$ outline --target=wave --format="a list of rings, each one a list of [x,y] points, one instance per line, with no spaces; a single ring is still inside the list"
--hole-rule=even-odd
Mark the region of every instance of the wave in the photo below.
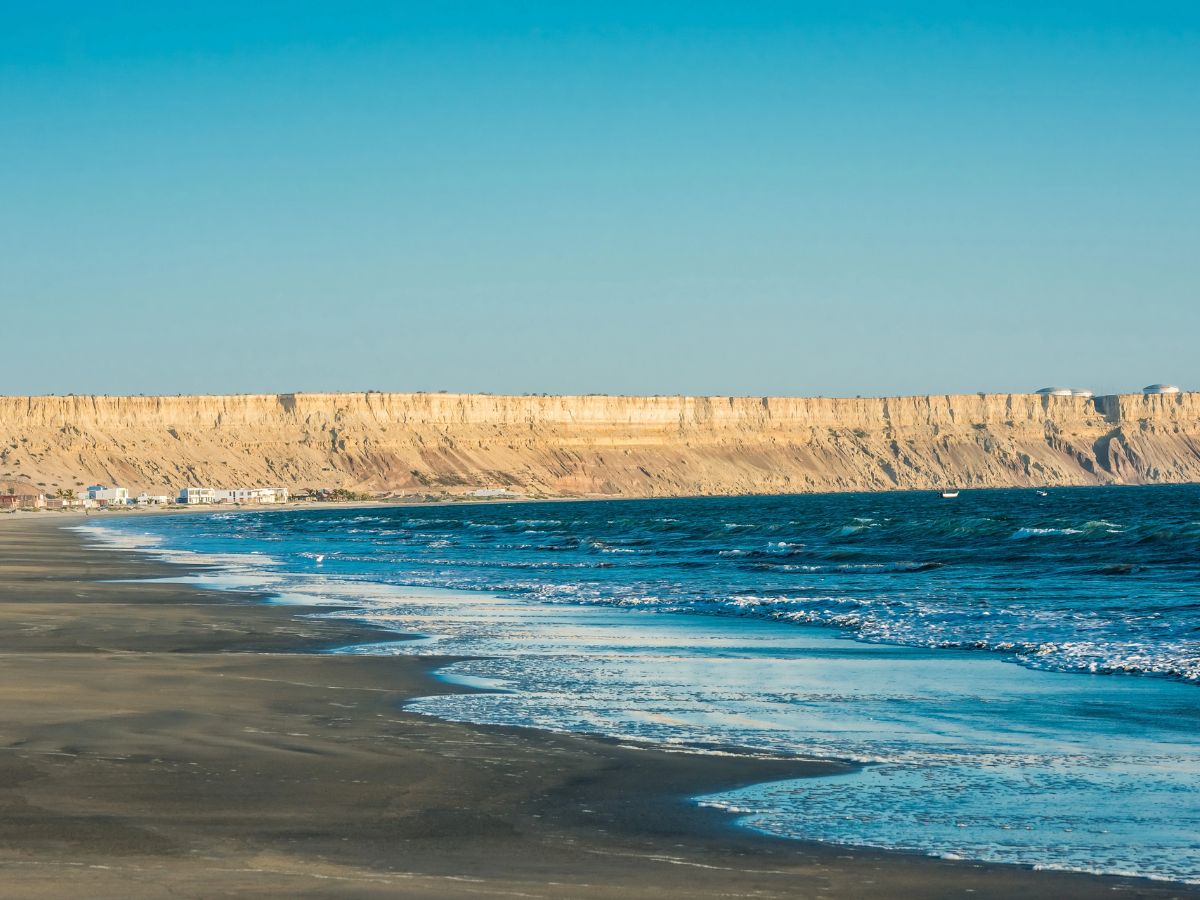
[[[863,524],[846,525],[836,529],[831,534],[836,537],[849,537],[861,534],[868,531],[873,528],[879,527],[877,523]]]
[[[942,568],[947,564],[939,562],[930,561],[925,562],[860,563],[856,564],[825,565],[819,564],[801,564],[781,562],[757,562],[750,564],[751,568],[762,570],[790,572],[801,572],[813,574],[848,575],[873,574],[897,574],[927,572]]]
[[[1070,528],[1032,527],[1022,527],[1012,534],[1012,538],[1016,540],[1046,536],[1058,536],[1080,534],[1081,530]]]
[[[1063,617],[1051,622],[1044,617],[1032,628],[1019,609],[1008,607],[981,610],[971,617],[954,608],[934,603],[898,602],[867,597],[826,595],[766,595],[746,593],[723,598],[687,598],[667,593],[602,594],[584,585],[567,589],[542,586],[531,593],[544,602],[628,607],[717,616],[754,617],[791,624],[830,627],[853,632],[863,641],[929,648],[985,651],[1001,654],[1030,668],[1102,675],[1147,675],[1200,684],[1200,645],[1186,637],[1154,644],[1102,635],[1092,640],[1046,639],[1045,632],[1056,629],[1072,635],[1079,624]],[[910,564],[908,571],[920,571],[925,564]]]

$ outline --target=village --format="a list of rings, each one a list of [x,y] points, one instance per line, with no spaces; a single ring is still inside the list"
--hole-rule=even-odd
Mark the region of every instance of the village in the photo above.
[[[227,504],[279,504],[294,500],[307,501],[311,500],[342,499],[340,491],[308,491],[293,495],[284,487],[247,487],[221,488],[186,486],[177,495],[141,493],[133,497],[127,488],[100,484],[91,485],[81,491],[61,490],[50,494],[40,487],[21,481],[0,482],[0,510],[108,509],[112,508],[143,507],[193,506]]]
[[[45,487],[25,481],[0,479],[0,512],[56,510],[108,510],[150,508],[179,509],[218,505],[272,505],[306,503],[391,502],[499,501],[526,499],[525,495],[503,488],[480,488],[453,494],[423,493],[419,494],[369,493],[342,488],[306,488],[296,491],[281,487],[248,487],[220,488],[189,486],[181,488],[176,495],[141,493],[133,497],[126,487],[95,484],[79,490],[61,489],[52,492]]]

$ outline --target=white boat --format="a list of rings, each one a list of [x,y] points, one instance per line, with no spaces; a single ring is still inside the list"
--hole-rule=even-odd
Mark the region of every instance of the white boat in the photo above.
[[[1048,492],[1040,489],[1035,492],[1040,496],[1044,496],[1042,497],[1048,496]]]
[[[959,497],[960,490],[954,489],[952,490],[945,490],[941,491],[941,497],[945,499],[951,499]]]

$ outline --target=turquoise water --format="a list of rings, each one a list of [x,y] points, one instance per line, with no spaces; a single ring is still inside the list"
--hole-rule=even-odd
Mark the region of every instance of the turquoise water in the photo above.
[[[1059,868],[1200,881],[1200,518],[1200,491],[1192,487],[970,492],[951,502],[926,494],[855,495],[245,512],[113,520],[103,526],[108,537],[166,554],[197,554],[220,563],[219,574],[201,577],[227,589],[266,588],[281,602],[342,604],[339,613],[426,635],[425,639],[351,648],[347,652],[485,655],[449,668],[446,677],[497,689],[492,693],[420,699],[413,708],[445,718],[594,732],[693,747],[731,746],[857,760],[865,765],[852,774],[750,787],[699,801],[733,810],[749,827],[784,836]]]

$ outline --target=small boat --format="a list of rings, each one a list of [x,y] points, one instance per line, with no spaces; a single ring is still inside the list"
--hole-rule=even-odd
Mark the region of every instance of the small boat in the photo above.
[[[958,498],[960,491],[957,489],[952,489],[948,490],[942,490],[939,495],[944,499],[949,499]]]
[[[1036,492],[1038,496],[1042,496],[1043,497],[1048,496],[1048,492],[1047,491],[1038,489]]]

